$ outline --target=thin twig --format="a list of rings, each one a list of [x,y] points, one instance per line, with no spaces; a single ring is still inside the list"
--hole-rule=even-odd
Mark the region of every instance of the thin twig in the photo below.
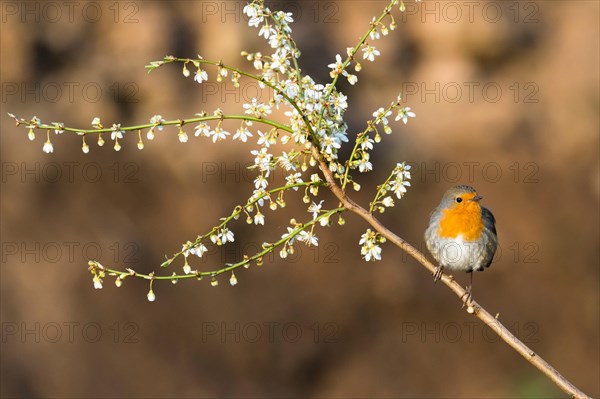
[[[504,341],[543,373],[572,398],[592,399],[576,387],[547,362],[533,351],[513,334],[496,318],[475,301],[471,300],[468,304],[467,312],[474,315],[493,330]],[[388,229],[368,211],[350,199],[336,182],[332,173],[325,162],[321,160],[318,149],[313,146],[312,151],[314,157],[319,160],[319,166],[325,177],[329,188],[345,208],[361,217],[384,237],[413,257],[433,274],[437,267],[427,259],[424,254],[409,243]],[[443,274],[441,279],[461,300],[467,297],[467,291],[450,276]]]

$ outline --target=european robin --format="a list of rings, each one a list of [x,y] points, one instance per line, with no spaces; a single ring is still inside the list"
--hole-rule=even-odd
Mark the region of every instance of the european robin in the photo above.
[[[440,203],[431,214],[429,225],[425,232],[425,239],[427,247],[439,265],[434,274],[434,283],[442,276],[444,268],[470,273],[470,284],[467,290],[466,304],[471,300],[472,295],[473,271],[481,271],[490,266],[496,251],[498,243],[494,217],[488,209],[480,205],[481,198],[473,187],[465,185],[461,185],[450,188],[446,191]]]

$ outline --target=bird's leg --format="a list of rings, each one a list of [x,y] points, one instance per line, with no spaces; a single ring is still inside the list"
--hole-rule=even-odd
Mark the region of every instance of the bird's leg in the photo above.
[[[464,306],[469,304],[472,300],[472,293],[473,277],[474,271],[470,271],[470,283],[468,287],[467,285],[466,293],[461,296],[461,300],[463,300],[463,304],[462,308],[464,308]],[[465,298],[464,300],[462,299]]]
[[[435,271],[433,275],[434,277],[434,281],[433,279],[434,285],[437,281],[437,280],[441,279],[441,278],[443,274],[443,269],[444,269],[443,265],[439,264]]]

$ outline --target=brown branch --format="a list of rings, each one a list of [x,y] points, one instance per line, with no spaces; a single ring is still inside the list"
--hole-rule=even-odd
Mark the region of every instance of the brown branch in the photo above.
[[[503,325],[497,318],[493,316],[475,301],[470,300],[467,307],[467,312],[476,316],[509,345],[543,373],[572,398],[591,398],[576,387],[547,362],[522,342]],[[427,259],[424,254],[409,243],[388,229],[368,211],[350,199],[336,182],[334,176],[320,156],[318,149],[312,146],[312,155],[319,160],[319,166],[325,177],[329,188],[344,207],[360,216],[384,237],[409,254],[413,257],[433,274],[437,267]],[[467,297],[467,291],[449,275],[443,274],[441,280],[445,284],[462,300]]]

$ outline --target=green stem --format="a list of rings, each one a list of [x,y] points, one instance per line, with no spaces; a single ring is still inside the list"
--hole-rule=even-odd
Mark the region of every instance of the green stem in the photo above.
[[[167,121],[157,124],[150,123],[132,126],[123,127],[119,130],[126,131],[133,131],[160,126],[176,126],[207,121],[230,119],[228,120],[243,120],[266,124],[288,132],[293,134],[293,130],[288,126],[266,118],[260,118],[247,115],[213,115],[209,116],[199,117],[193,118]],[[93,129],[82,129],[63,127],[62,130],[76,133],[83,135],[98,133],[111,133],[115,130],[111,128]],[[57,129],[56,125],[39,124],[39,125],[30,126],[38,129]]]
[[[265,79],[251,73],[242,70],[238,68],[226,65],[219,61],[208,60],[204,59],[194,59],[184,58],[166,57],[163,63],[181,62],[185,63],[188,62],[213,65],[235,72],[241,75],[262,83],[269,87],[283,97],[301,116],[307,127],[313,143],[318,146],[318,140],[315,132],[308,118],[300,108],[297,103],[293,100],[283,91],[275,85]]]
[[[275,25],[279,26],[281,31],[285,36],[289,44],[292,49],[291,54],[291,58],[294,65],[294,71],[296,71],[296,79],[299,83],[301,80],[301,70],[299,66],[296,57],[293,55],[298,52],[297,46],[293,38],[289,34],[289,33],[284,31],[283,26],[280,22],[275,19],[272,12],[271,12],[269,16]]]
[[[215,233],[220,229],[224,228],[230,221],[237,218],[244,210],[246,208],[254,205],[264,198],[281,191],[286,191],[298,187],[305,187],[317,185],[325,185],[325,183],[321,181],[317,182],[306,182],[296,183],[280,187],[267,191],[262,195],[252,200],[249,200],[244,206],[240,205],[236,206],[230,216],[224,219],[222,223],[215,227],[210,231],[202,236],[198,236],[191,246],[192,247],[196,246],[203,240]],[[169,264],[178,257],[182,255],[184,252],[183,250],[174,254],[169,260]]]
[[[342,66],[342,70],[345,70],[346,68],[354,58],[356,54],[366,41],[369,36],[374,29],[378,26],[385,17],[389,15],[396,0],[391,0],[384,10],[382,14],[373,22],[369,30],[363,35],[359,41],[354,47],[343,63]],[[341,74],[339,74],[334,77],[328,90],[325,96],[328,101]],[[316,126],[320,128],[326,107],[324,107],[321,111],[318,122]]]
[[[367,128],[363,131],[357,135],[353,149],[348,159],[347,164],[342,181],[341,187],[343,191],[347,184],[348,180],[349,172],[351,164],[354,159],[358,147],[361,143],[361,139],[372,130],[378,132],[377,127],[378,122],[390,111],[394,109],[399,106],[399,102],[395,101],[397,102],[392,103],[389,107],[385,109],[382,115],[374,120],[367,122]]]
[[[369,212],[372,213],[375,206],[381,195],[382,189],[387,186],[387,185],[390,180],[395,174],[396,173],[394,173],[396,169],[395,168],[383,184],[379,186],[378,185],[378,190],[373,201],[372,201],[370,205]]]
[[[309,227],[313,226],[322,219],[332,216],[334,214],[345,211],[345,207],[340,207],[324,212],[316,218],[305,223],[295,229],[289,234],[275,242],[267,245],[263,250],[239,262],[227,266],[221,269],[216,270],[179,275],[157,276],[152,273],[148,274],[140,273],[130,269],[127,271],[122,271],[105,267],[95,262],[95,266],[97,270],[101,270],[112,275],[123,276],[123,277],[130,276],[151,280],[175,280],[204,277],[214,277],[248,264],[251,262],[261,258],[273,251],[278,247],[296,236]]]

